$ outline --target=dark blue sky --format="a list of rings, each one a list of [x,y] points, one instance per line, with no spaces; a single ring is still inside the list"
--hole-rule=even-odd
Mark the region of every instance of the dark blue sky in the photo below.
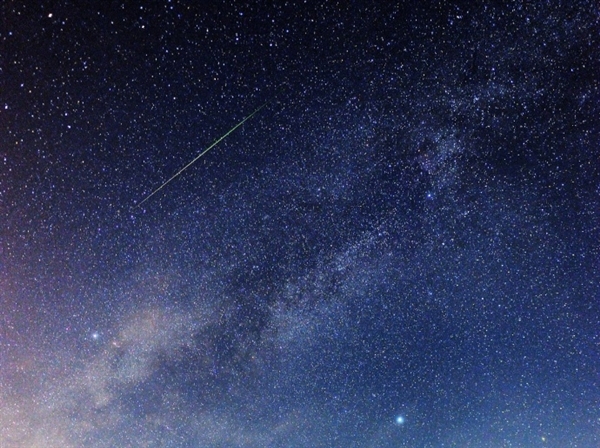
[[[421,2],[333,3],[196,3],[168,0],[147,2],[6,2],[0,8],[0,447],[505,447],[594,447],[600,443],[600,164],[600,35],[599,10],[595,2],[450,2],[437,6]],[[265,102],[266,106],[141,206],[139,202]]]

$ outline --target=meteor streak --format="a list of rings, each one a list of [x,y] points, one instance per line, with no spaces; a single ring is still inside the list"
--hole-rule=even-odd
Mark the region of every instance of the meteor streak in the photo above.
[[[197,156],[190,162],[182,168],[160,186],[144,198],[135,208],[139,207],[145,202],[161,190],[168,184],[180,175],[184,171],[202,157],[209,151],[232,133],[243,124],[257,113],[269,103],[265,102],[253,112],[240,121],[235,126],[205,149]]]

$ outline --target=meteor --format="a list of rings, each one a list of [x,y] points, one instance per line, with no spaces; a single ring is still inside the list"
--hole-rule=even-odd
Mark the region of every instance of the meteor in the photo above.
[[[223,140],[231,134],[248,120],[250,119],[263,108],[269,103],[266,102],[249,115],[244,118],[226,133],[218,139],[205,149],[197,156],[190,162],[178,171],[170,178],[144,198],[141,202],[136,205],[135,208],[139,207],[145,202],[161,190],[172,181],[180,175],[188,168]]]

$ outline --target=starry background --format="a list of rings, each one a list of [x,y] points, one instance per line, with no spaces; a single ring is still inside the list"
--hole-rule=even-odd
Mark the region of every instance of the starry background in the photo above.
[[[139,2],[23,2],[7,0],[0,10],[0,447],[600,447],[600,10],[595,1],[469,2],[278,2],[189,2],[172,0]],[[264,108],[146,203],[137,204],[220,136],[264,103]]]

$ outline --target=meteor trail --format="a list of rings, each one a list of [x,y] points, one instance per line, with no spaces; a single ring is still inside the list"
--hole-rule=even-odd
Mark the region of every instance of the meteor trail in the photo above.
[[[235,126],[205,149],[197,156],[190,162],[182,168],[160,186],[144,198],[140,203],[135,206],[135,208],[139,207],[145,202],[161,190],[168,184],[177,177],[184,171],[188,168],[204,155],[228,136],[232,133],[244,123],[251,118],[269,103],[265,102],[253,112],[240,121]]]

